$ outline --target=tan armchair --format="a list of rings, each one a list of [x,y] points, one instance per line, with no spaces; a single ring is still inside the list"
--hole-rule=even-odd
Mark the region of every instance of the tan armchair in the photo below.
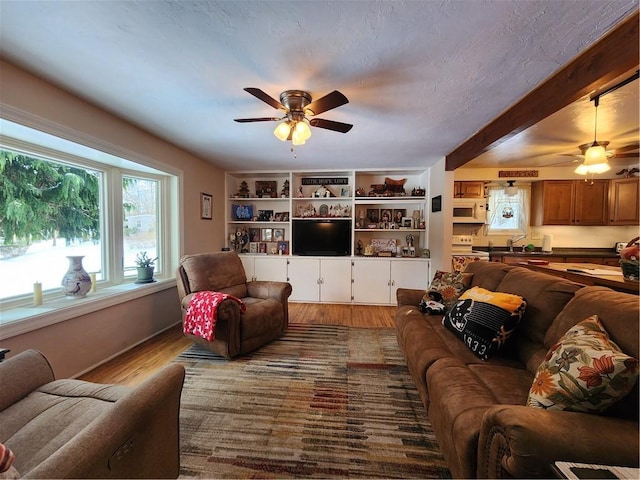
[[[52,367],[42,353],[35,350],[26,350],[0,363],[0,441],[15,454],[14,475],[29,478],[178,478],[180,465],[179,438],[179,409],[185,371],[183,365],[171,364],[136,386],[106,385],[71,379],[55,380]]]
[[[252,351],[281,336],[288,326],[288,298],[293,290],[288,282],[258,281],[247,281],[245,271],[241,260],[234,251],[196,254],[183,256],[176,273],[178,294],[181,302],[182,317],[183,323],[189,303],[195,292],[202,291],[213,291],[226,293],[242,299],[246,306],[246,311],[241,313],[239,304],[230,300],[225,300],[219,305],[215,330],[215,337],[212,342],[194,335],[186,334],[194,342],[214,352],[230,358]]]

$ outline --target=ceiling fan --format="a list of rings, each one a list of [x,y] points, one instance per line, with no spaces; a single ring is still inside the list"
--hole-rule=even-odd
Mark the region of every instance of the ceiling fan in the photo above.
[[[610,150],[607,150],[607,146],[611,143],[608,141],[597,141],[597,144],[604,147],[607,160],[612,159],[630,158],[635,159],[639,159],[639,154],[640,144],[637,142],[633,142],[618,148]],[[583,162],[585,158],[585,154],[588,149],[593,146],[593,142],[589,142],[579,146],[580,154],[569,153],[561,154],[563,156],[573,157],[573,160],[567,160],[550,164],[545,166],[550,167],[574,163]]]
[[[336,90],[315,101],[309,93],[301,90],[286,90],[280,94],[280,102],[273,98],[260,89],[249,87],[244,90],[274,108],[284,112],[284,116],[278,117],[241,118],[233,120],[242,123],[272,121],[281,121],[274,131],[274,135],[282,141],[292,140],[293,145],[302,145],[311,135],[309,126],[345,133],[351,130],[354,125],[335,121],[318,118],[308,118],[338,107],[348,103],[348,99],[343,94]]]

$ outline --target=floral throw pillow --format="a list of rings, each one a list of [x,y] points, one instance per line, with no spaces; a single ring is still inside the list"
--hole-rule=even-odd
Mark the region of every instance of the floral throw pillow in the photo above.
[[[565,410],[590,413],[600,413],[629,393],[637,381],[638,373],[638,360],[625,354],[611,339],[596,314],[575,325],[554,345],[550,349],[545,359],[538,369],[529,394],[527,405],[534,407],[555,410]]]
[[[473,277],[473,273],[468,273],[448,272],[437,270],[427,292],[425,294],[421,303],[421,310],[423,304],[433,300],[436,300],[444,305],[445,310],[449,310],[453,304],[457,301],[461,294],[469,288]],[[431,295],[430,292],[435,292],[440,295]]]

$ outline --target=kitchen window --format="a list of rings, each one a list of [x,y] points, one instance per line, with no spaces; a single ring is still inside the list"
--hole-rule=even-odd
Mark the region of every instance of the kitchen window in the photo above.
[[[489,185],[488,190],[488,200],[489,210],[487,213],[487,235],[526,235],[528,232],[530,205],[530,185],[525,185],[521,184],[516,186],[517,192],[511,195],[506,194],[506,187],[501,185]]]

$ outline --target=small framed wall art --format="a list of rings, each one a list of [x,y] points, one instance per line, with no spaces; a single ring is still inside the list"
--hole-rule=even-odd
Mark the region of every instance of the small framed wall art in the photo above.
[[[212,195],[205,193],[201,193],[200,200],[200,209],[201,219],[212,220]]]

